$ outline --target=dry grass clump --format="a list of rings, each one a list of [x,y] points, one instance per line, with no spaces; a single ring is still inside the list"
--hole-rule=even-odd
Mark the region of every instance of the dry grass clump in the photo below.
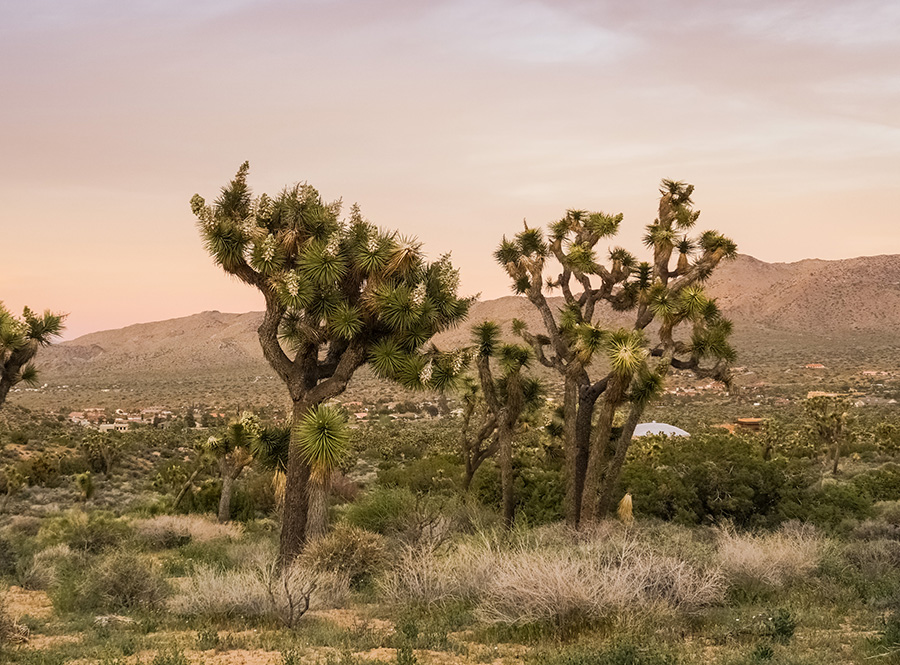
[[[149,546],[161,549],[177,546],[187,542],[204,543],[217,540],[239,540],[243,532],[241,525],[236,523],[219,523],[210,518],[196,515],[160,515],[152,518],[135,520],[133,526],[137,537]]]
[[[513,551],[502,554],[478,607],[478,613],[483,620],[496,623],[523,624],[548,621],[560,624],[579,619],[593,620],[619,613],[634,613],[665,610],[692,612],[721,600],[724,589],[724,579],[717,569],[702,570],[683,560],[631,546],[615,561],[606,561],[597,557],[588,557],[577,551]]]
[[[170,600],[168,607],[174,613],[183,616],[224,617],[278,617],[287,616],[291,607],[307,597],[310,601],[310,609],[339,607],[344,603],[349,592],[349,584],[346,577],[338,574],[314,572],[298,562],[282,575],[272,564],[229,570],[223,570],[208,566],[198,566],[191,576],[181,581],[181,586]]]
[[[15,619],[8,611],[6,605],[6,589],[0,589],[0,647],[5,645],[22,643],[28,641],[29,631],[27,627],[18,623]]]
[[[760,586],[778,588],[809,577],[819,567],[827,547],[827,541],[810,526],[794,526],[789,524],[777,532],[760,534],[739,534],[729,528],[721,530],[718,541],[718,558],[723,571],[731,584],[742,587]]]
[[[704,569],[686,560],[659,554],[633,540],[623,539],[618,542],[591,540],[566,540],[565,535],[554,531],[534,534],[505,543],[488,535],[479,541],[464,543],[442,554],[434,549],[407,548],[391,571],[380,579],[380,589],[386,598],[394,603],[438,604],[459,600],[473,604],[480,618],[491,623],[523,624],[548,621],[560,624],[579,619],[598,619],[612,614],[665,610],[691,612],[721,600],[725,586],[723,577],[717,568]]]
[[[48,590],[57,582],[59,567],[75,560],[79,555],[71,550],[67,544],[58,544],[35,553],[28,565],[22,569],[20,576],[20,582],[23,588],[35,590]]]
[[[388,601],[398,604],[412,604],[430,606],[456,601],[476,601],[495,569],[494,552],[488,544],[477,546],[461,544],[449,554],[431,546],[408,546],[403,549],[388,572],[379,579],[378,586],[381,593]]]

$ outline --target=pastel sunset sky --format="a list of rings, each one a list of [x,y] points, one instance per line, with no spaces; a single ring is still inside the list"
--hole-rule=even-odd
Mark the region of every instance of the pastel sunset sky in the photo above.
[[[618,244],[636,249],[645,224],[652,221],[661,178],[693,182],[701,228],[716,228],[737,240],[740,251],[770,262],[900,253],[900,2],[889,0],[616,1],[412,0],[365,1],[161,0],[0,0],[0,298],[14,311],[25,305],[70,313],[66,336],[209,310],[242,311],[264,308],[259,292],[225,277],[203,251],[188,203],[195,191],[211,199],[245,159],[251,162],[250,182],[257,194],[306,180],[327,198],[359,203],[373,223],[420,237],[431,257],[450,250],[461,271],[463,291],[491,298],[509,293],[507,281],[490,256],[502,234],[553,220],[572,207],[626,214]]]

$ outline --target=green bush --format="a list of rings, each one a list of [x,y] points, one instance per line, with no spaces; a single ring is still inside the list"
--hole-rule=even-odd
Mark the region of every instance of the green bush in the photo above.
[[[860,474],[852,478],[850,483],[860,493],[867,494],[873,501],[895,501],[900,500],[900,465],[893,463],[888,463],[874,470]]]
[[[805,485],[798,463],[781,458],[764,461],[760,444],[753,439],[726,434],[701,434],[672,440],[661,446],[636,448],[629,456],[620,481],[619,495],[630,492],[633,497],[635,513],[688,524],[712,523],[728,520],[740,527],[771,525],[779,520],[779,506],[796,494],[796,487]]]
[[[380,470],[378,474],[378,484],[384,487],[404,488],[414,492],[423,493],[438,490],[453,490],[459,486],[463,470],[461,465],[452,455],[437,455],[419,459],[415,459],[406,464]]]
[[[349,506],[345,514],[346,520],[349,524],[375,533],[383,534],[402,528],[407,517],[416,508],[416,497],[410,490],[402,488],[376,488],[360,496],[359,500]]]
[[[62,515],[44,520],[37,537],[39,545],[43,548],[58,544],[66,544],[74,550],[96,553],[110,546],[119,545],[132,538],[132,531],[127,523],[111,514],[103,511],[86,512],[78,510],[70,510]]]
[[[121,550],[98,555],[87,565],[64,565],[60,571],[58,579],[50,595],[56,609],[65,612],[97,611],[112,611],[135,609],[160,609],[169,589],[164,578],[155,563],[147,557],[133,552]]]
[[[674,653],[627,643],[620,643],[601,648],[581,647],[573,647],[559,651],[551,652],[540,650],[530,655],[525,661],[531,665],[676,665],[680,661]]]
[[[354,526],[339,525],[330,533],[308,545],[304,553],[304,557],[313,569],[325,572],[338,572],[347,576],[352,586],[358,588],[385,567],[389,562],[383,536]]]
[[[541,525],[561,520],[564,516],[563,505],[565,490],[564,478],[561,471],[552,467],[547,468],[536,464],[525,465],[518,457],[514,462],[514,494],[516,506],[516,518],[531,525]],[[497,508],[501,505],[501,486],[498,467],[492,462],[486,462],[478,471],[472,481],[471,491],[485,505]]]
[[[810,522],[820,526],[834,528],[849,519],[862,519],[873,514],[873,502],[870,496],[852,484],[832,482],[821,485],[802,494],[798,500],[785,504],[782,508],[782,516],[788,519],[797,519]]]

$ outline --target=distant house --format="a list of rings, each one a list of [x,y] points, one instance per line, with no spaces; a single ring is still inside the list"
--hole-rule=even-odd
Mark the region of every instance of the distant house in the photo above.
[[[743,418],[738,418],[736,421],[737,428],[742,430],[759,431],[763,428],[764,420],[763,418],[753,417],[747,417]]]
[[[637,425],[634,432],[634,436],[637,437],[648,435],[661,435],[670,436],[689,437],[690,435],[687,431],[665,423],[658,423],[654,421],[650,423],[642,423]]]
[[[810,363],[805,365],[805,369],[825,369],[825,365],[820,363]]]

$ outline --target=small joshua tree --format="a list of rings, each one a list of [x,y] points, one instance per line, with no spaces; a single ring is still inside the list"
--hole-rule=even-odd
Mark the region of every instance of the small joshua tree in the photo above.
[[[210,437],[207,441],[200,444],[201,451],[211,456],[218,466],[222,487],[218,509],[218,521],[224,523],[231,519],[231,502],[234,484],[245,468],[253,462],[252,450],[259,431],[258,421],[252,414],[244,413],[242,417],[229,423],[223,435]]]
[[[610,248],[605,266],[598,254],[600,240],[615,236],[623,216],[571,209],[545,232],[528,226],[510,239],[504,237],[494,256],[510,277],[516,292],[526,295],[541,316],[543,333],[531,333],[522,322],[514,322],[514,331],[532,346],[538,362],[558,372],[564,381],[562,434],[566,459],[566,519],[572,525],[604,517],[610,509],[618,476],[636,425],[670,368],[689,369],[698,375],[730,383],[729,364],[736,355],[728,342],[731,326],[701,287],[721,261],[736,255],[736,244],[716,231],[707,231],[694,238],[688,236],[700,213],[692,208],[692,185],[666,180],[662,181],[657,219],[647,227],[644,243],[652,253],[652,261],[643,262],[621,247]],[[616,409],[627,406],[629,411],[623,430],[613,446],[609,445]],[[630,312],[631,324],[624,328],[610,323],[615,313]],[[556,310],[547,297],[557,288],[563,296],[563,306]],[[654,321],[659,324],[655,342],[651,342],[647,331]],[[607,370],[597,373],[595,359],[604,357]],[[677,336],[678,328],[687,328],[688,339]],[[558,263],[559,273],[551,272],[550,259]]]
[[[55,337],[59,336],[64,328],[63,322],[66,316],[45,311],[41,316],[36,314],[26,307],[21,319],[14,316],[0,303],[0,408],[3,405],[11,388],[20,382],[32,385],[36,383],[37,373],[32,361],[41,347],[49,345]]]
[[[292,403],[292,436],[287,460],[280,554],[283,566],[291,563],[306,542],[311,468],[300,423],[322,403],[343,393],[357,368],[369,362],[378,375],[415,387],[441,388],[454,380],[457,360],[434,350],[422,351],[432,336],[464,319],[471,300],[457,296],[458,274],[446,254],[433,264],[425,261],[419,242],[379,229],[364,219],[355,205],[346,219],[340,219],[341,201],[326,203],[314,188],[305,184],[288,187],[275,197],[252,197],[247,181],[249,165],[245,163],[211,206],[197,194],[190,202],[208,251],[225,272],[260,290],[265,299],[265,314],[258,331],[263,354],[286,387]]]
[[[805,409],[809,422],[809,427],[813,435],[826,445],[827,454],[831,456],[832,474],[837,476],[841,449],[847,438],[849,426],[852,422],[852,417],[849,412],[850,404],[848,399],[823,396],[809,398],[805,403]]]
[[[510,528],[514,519],[515,499],[513,489],[513,440],[523,413],[535,409],[542,403],[543,391],[540,381],[522,374],[532,361],[532,353],[528,347],[512,344],[500,344],[500,328],[495,322],[486,321],[473,327],[474,351],[479,380],[478,386],[470,383],[463,398],[464,404],[462,438],[466,467],[465,488],[469,487],[473,475],[484,460],[498,452],[501,480],[503,513],[506,526]],[[478,387],[483,401],[483,416],[480,423],[470,432],[469,427],[478,402]],[[502,375],[495,379],[490,359],[497,359]]]

